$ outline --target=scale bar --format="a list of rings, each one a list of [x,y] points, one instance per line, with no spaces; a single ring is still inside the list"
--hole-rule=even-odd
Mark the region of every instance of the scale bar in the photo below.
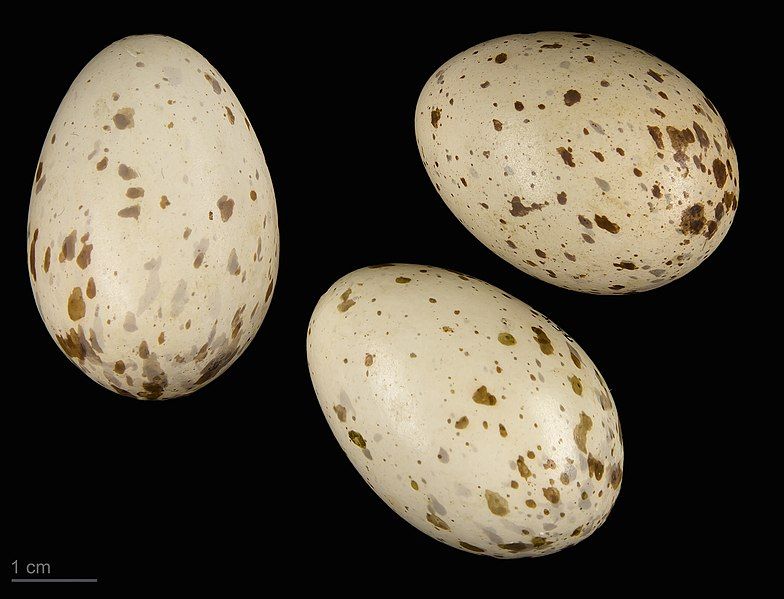
[[[97,583],[97,578],[12,578],[10,582],[15,583],[85,583]]]

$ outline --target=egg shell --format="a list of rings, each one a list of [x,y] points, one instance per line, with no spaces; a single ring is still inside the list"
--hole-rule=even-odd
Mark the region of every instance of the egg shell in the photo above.
[[[620,294],[654,289],[686,274],[713,252],[726,235],[736,212],[739,191],[737,158],[730,136],[714,105],[685,75],[644,51],[619,42],[586,34],[542,32],[498,38],[478,45],[455,56],[435,72],[423,88],[416,107],[415,126],[420,153],[429,177],[451,211],[484,245],[517,268],[544,281],[573,290],[601,294]]]
[[[491,285],[468,276],[433,267],[400,264],[360,269],[340,279],[324,294],[313,312],[307,338],[307,355],[313,385],[328,424],[348,458],[374,491],[400,516],[421,531],[453,547],[502,559],[550,554],[585,539],[603,523],[619,493],[623,471],[623,447],[617,411],[605,381],[580,346],[542,314]]]
[[[163,399],[191,393],[211,381],[233,363],[252,340],[268,309],[278,269],[278,229],[274,192],[261,147],[240,102],[222,76],[194,49],[170,37],[146,35],[125,38],[104,49],[79,73],[62,102],[47,134],[33,183],[28,222],[28,255],[30,278],[36,302],[49,333],[72,362],[97,383],[120,394],[143,399]]]

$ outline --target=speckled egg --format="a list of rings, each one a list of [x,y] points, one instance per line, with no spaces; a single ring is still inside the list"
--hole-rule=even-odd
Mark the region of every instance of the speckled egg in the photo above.
[[[35,174],[28,219],[28,253],[30,277],[37,306],[51,336],[72,362],[97,383],[122,395],[145,399],[164,399],[194,392],[224,371],[251,342],[268,309],[278,269],[278,230],[274,191],[259,142],[236,96],[221,75],[196,51],[175,39],[154,35],[127,37],[102,50],[79,74],[65,96],[49,129]]]
[[[552,553],[581,541],[602,525],[618,495],[623,471],[623,447],[617,412],[606,383],[580,346],[542,314],[491,285],[465,275],[433,267],[401,264],[364,268],[343,277],[322,296],[312,315],[307,340],[308,363],[315,391],[331,430],[351,462],[371,487],[398,515],[420,530],[444,543],[470,552],[502,558],[537,556]]]
[[[620,294],[655,289],[691,271],[716,249],[732,224],[739,193],[737,157],[727,129],[712,102],[683,74],[642,50],[615,41],[586,34],[543,32],[499,38],[476,46],[447,61],[427,82],[416,105],[416,134],[423,163],[435,187],[454,214],[484,245],[517,268],[546,282],[573,290],[602,294]]]

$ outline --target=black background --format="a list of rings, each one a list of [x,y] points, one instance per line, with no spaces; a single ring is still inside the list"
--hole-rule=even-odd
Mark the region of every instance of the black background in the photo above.
[[[414,576],[459,583],[475,575],[495,584],[540,581],[556,585],[570,577],[612,587],[616,576],[638,570],[661,578],[678,571],[693,572],[695,556],[743,548],[750,529],[725,517],[756,491],[754,477],[741,481],[733,464],[753,445],[744,418],[761,399],[744,381],[748,351],[755,343],[747,318],[758,289],[755,268],[763,199],[755,168],[749,97],[756,85],[754,70],[743,66],[754,51],[754,41],[738,22],[727,35],[728,21],[678,4],[678,22],[622,10],[580,14],[560,8],[516,11],[485,5],[491,15],[446,19],[446,7],[422,7],[374,17],[298,8],[299,16],[263,18],[213,6],[211,14],[152,18],[131,9],[87,27],[51,15],[5,53],[6,95],[18,93],[4,124],[15,163],[6,174],[5,229],[13,245],[6,253],[6,297],[13,301],[11,328],[23,330],[3,370],[18,390],[4,393],[7,450],[4,489],[9,559],[50,561],[56,576],[98,576],[103,582],[186,582],[227,579],[254,584],[284,583],[294,590],[300,577],[325,569],[313,582],[333,591],[349,590],[352,573],[377,576],[384,586]],[[39,152],[59,102],[82,67],[112,40],[138,33],[164,33],[184,41],[203,54],[232,86],[260,137],[275,187],[281,230],[281,268],[271,307],[253,344],[225,374],[194,396],[166,402],[140,402],[113,395],[77,372],[51,340],[35,308],[26,269],[25,232],[29,193]],[[609,383],[621,415],[626,453],[622,493],[608,521],[587,542],[544,559],[500,562],[449,549],[405,524],[374,495],[344,457],[323,419],[308,374],[305,352],[306,325],[318,297],[338,278],[357,267],[392,261],[430,264],[459,270],[490,282],[544,312],[582,344]],[[414,137],[413,112],[421,86],[444,61],[472,45],[501,35],[549,29],[590,32],[640,46],[687,74],[717,106],[732,135],[740,159],[740,204],[734,225],[716,253],[691,274],[660,289],[633,296],[599,297],[567,291],[527,277],[486,249],[462,227],[439,198],[422,167]]]

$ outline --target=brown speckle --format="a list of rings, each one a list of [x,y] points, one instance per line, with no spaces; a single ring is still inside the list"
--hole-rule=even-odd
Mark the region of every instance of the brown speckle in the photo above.
[[[337,308],[339,312],[345,312],[353,306],[354,306],[356,302],[349,298],[352,290],[349,287],[340,297],[341,301],[342,302],[338,304]]]
[[[162,209],[164,209],[168,206],[170,205],[170,200],[169,202],[167,195],[162,195],[159,204]]]
[[[77,264],[81,269],[85,269],[90,264],[91,260],[91,253],[94,245],[88,243],[84,243],[82,248],[79,254],[76,259]]]
[[[485,550],[469,543],[463,541],[459,541],[459,545],[465,549],[466,549],[473,552],[479,553],[483,553],[486,551]]]
[[[221,220],[224,222],[228,221],[231,217],[233,212],[234,204],[234,200],[225,195],[218,199],[217,203],[217,207],[219,208],[221,216]]]
[[[30,271],[33,281],[36,281],[36,245],[39,234],[39,230],[35,229],[31,243],[30,247],[29,258],[29,265]]]
[[[144,196],[144,189],[139,187],[129,187],[126,192],[126,196],[130,199],[136,199],[140,198]]]
[[[351,429],[348,434],[350,439],[354,444],[362,449],[366,449],[366,442],[361,434]]]
[[[575,167],[575,165],[571,151],[563,147],[557,147],[557,151],[561,157],[565,164],[571,167]]]
[[[648,126],[648,130],[656,145],[658,149],[664,149],[663,136],[661,131],[659,127],[655,126]]]
[[[564,102],[566,106],[571,106],[581,101],[581,94],[577,91],[573,89],[569,89],[564,95]]]
[[[221,86],[219,82],[208,74],[204,73],[205,78],[211,85],[214,92],[219,95],[221,94]]]
[[[122,209],[117,212],[118,216],[125,218],[133,218],[138,220],[140,213],[140,207],[137,203],[137,205],[130,206]]]
[[[51,248],[47,246],[45,253],[44,260],[43,268],[45,273],[48,273],[50,265],[51,259]]]
[[[133,169],[124,164],[120,164],[118,167],[118,175],[124,180],[130,180],[136,178],[139,174]]]
[[[450,530],[450,528],[446,522],[442,519],[436,515],[431,513],[427,513],[426,517],[427,521],[434,525],[436,528],[444,530]],[[418,486],[415,481],[411,481],[412,488],[418,491]]]
[[[541,328],[537,327],[531,327],[531,328],[535,335],[534,336],[535,341],[539,344],[540,350],[546,355],[553,354],[554,350],[553,346],[549,338],[546,334]]]
[[[496,397],[488,392],[487,388],[484,384],[473,393],[472,398],[474,402],[478,404],[492,406],[496,405],[497,401]]]
[[[590,453],[587,460],[588,461],[589,477],[594,477],[597,481],[601,480],[604,472],[604,467],[603,463],[596,458]]]
[[[720,190],[725,185],[727,178],[727,171],[724,163],[718,158],[715,158],[712,164],[713,173],[716,181],[717,186]]]
[[[556,505],[560,500],[560,494],[559,490],[554,487],[547,487],[543,489],[543,494],[547,500]]]
[[[595,213],[594,220],[599,227],[613,234],[617,234],[620,230],[620,226],[613,222],[609,220],[606,216],[601,216]]]
[[[119,110],[113,117],[113,121],[116,128],[122,130],[134,127],[134,118],[135,111],[131,108],[126,107]]]
[[[77,321],[85,316],[85,304],[82,295],[81,287],[75,287],[70,294],[67,304],[68,313],[71,320]]]
[[[707,222],[704,211],[704,206],[699,203],[693,205],[682,212],[681,220],[679,230],[685,235],[696,235],[701,233]]]
[[[509,512],[508,501],[501,495],[493,491],[485,489],[485,497],[489,510],[495,515],[505,517]]]
[[[592,429],[593,425],[591,418],[582,411],[580,414],[580,421],[574,429],[573,434],[575,442],[579,450],[584,453],[587,453],[587,434]]]

